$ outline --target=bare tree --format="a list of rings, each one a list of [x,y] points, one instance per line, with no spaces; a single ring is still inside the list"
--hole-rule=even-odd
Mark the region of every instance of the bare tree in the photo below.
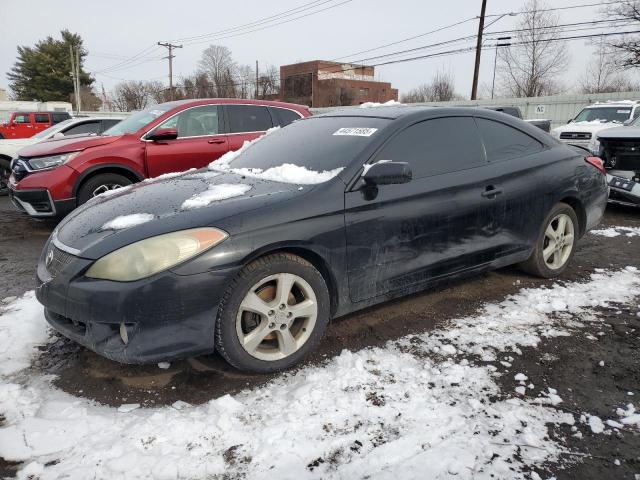
[[[210,83],[215,87],[215,96],[233,98],[237,97],[235,81],[237,70],[237,66],[232,57],[231,51],[226,46],[210,45],[203,53],[198,65],[200,73],[206,74]]]
[[[565,43],[560,43],[554,40],[560,36],[559,17],[551,11],[546,10],[546,4],[540,0],[528,0],[522,10],[522,14],[512,46],[499,50],[498,57],[500,61],[500,75],[504,94],[516,97],[530,97],[553,94],[559,92],[558,76],[568,67],[569,59]]]
[[[594,60],[588,64],[580,84],[580,90],[584,93],[588,94],[617,92],[626,91],[632,87],[630,81],[620,72],[616,68],[616,61],[615,57],[612,53],[610,46],[601,41],[598,45],[594,55]]]
[[[113,105],[116,110],[121,111],[125,111],[140,110],[146,108],[148,104],[156,103],[160,97],[160,91],[165,90],[160,82],[128,81],[117,84],[111,95]]]
[[[272,65],[268,65],[263,74],[259,76],[258,81],[258,89],[260,98],[264,99],[269,95],[274,95],[279,93],[280,85],[280,81],[279,72],[277,68]]]
[[[640,67],[640,38],[636,35],[626,35],[622,37],[618,37],[609,44],[611,50],[615,57],[616,65],[623,68],[636,67]],[[606,10],[605,16],[610,18],[632,20],[632,26],[640,25],[640,0],[623,0],[615,8]]]
[[[255,70],[251,66],[247,65],[240,65],[237,69],[237,76],[236,80],[237,94],[239,98],[253,98],[255,95]]]
[[[454,100],[461,97],[455,91],[454,79],[451,73],[443,72],[438,72],[431,80],[428,84],[421,85],[416,88],[411,90],[401,98],[402,102],[407,103],[440,102]]]

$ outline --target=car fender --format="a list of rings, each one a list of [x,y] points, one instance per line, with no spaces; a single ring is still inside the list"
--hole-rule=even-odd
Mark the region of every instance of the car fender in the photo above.
[[[137,182],[141,181],[145,178],[144,173],[139,171],[127,161],[130,164],[120,163],[103,163],[92,166],[81,172],[73,188],[73,195],[77,197],[77,191],[84,181],[88,178],[103,171],[106,172],[115,172],[120,171],[127,176],[135,178]]]

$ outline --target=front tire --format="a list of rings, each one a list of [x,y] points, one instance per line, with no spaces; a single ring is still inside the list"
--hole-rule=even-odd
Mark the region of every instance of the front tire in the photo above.
[[[576,213],[571,206],[561,202],[553,207],[543,223],[533,251],[530,257],[520,265],[523,270],[530,274],[544,278],[553,278],[563,274],[575,252],[575,248],[579,233],[579,225]]]
[[[329,292],[322,276],[314,266],[300,257],[287,253],[276,253],[261,258],[244,267],[225,293],[219,307],[215,328],[216,349],[229,363],[240,370],[259,373],[268,373],[284,370],[297,364],[316,347],[325,332],[330,316]]]
[[[79,206],[85,203],[92,198],[108,190],[114,190],[132,184],[132,181],[126,177],[115,173],[103,173],[91,177],[83,183],[78,192],[77,199],[77,205]]]

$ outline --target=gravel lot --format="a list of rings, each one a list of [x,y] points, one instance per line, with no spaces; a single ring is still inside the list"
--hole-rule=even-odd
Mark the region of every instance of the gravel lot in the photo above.
[[[607,418],[611,409],[628,401],[631,393],[636,404],[640,395],[640,310],[636,301],[602,310],[600,314],[608,328],[593,325],[593,341],[586,342],[584,336],[555,337],[513,359],[511,367],[497,365],[504,374],[504,392],[513,390],[513,373],[523,372],[537,385],[554,386],[565,401],[556,408],[570,413],[587,412]],[[174,362],[166,371],[155,366],[125,366],[108,361],[64,339],[59,339],[43,348],[35,363],[36,370],[57,375],[55,385],[68,393],[110,405],[139,402],[144,406],[169,405],[178,400],[200,404],[222,395],[262,385],[275,377],[242,374],[230,368],[216,355],[207,356]],[[391,339],[435,329],[445,320],[473,314],[482,304],[499,301],[522,288],[553,284],[525,275],[513,267],[385,304],[335,321],[330,327],[321,347],[306,363],[313,364],[335,356],[345,349],[356,351],[368,346],[381,346]],[[637,480],[640,473],[640,431],[626,431],[606,436],[596,435],[581,427],[582,439],[564,426],[550,430],[549,435],[562,441],[572,452],[562,463],[561,471],[556,464],[548,470],[559,479],[594,479],[615,478]],[[49,221],[35,221],[15,211],[5,196],[0,199],[0,298],[22,294],[32,288],[34,267],[43,245],[56,223]],[[598,268],[640,267],[640,237],[615,236],[611,238],[588,233],[582,240],[572,264],[562,280],[578,281],[586,279]],[[610,205],[601,226],[640,227],[640,209]],[[0,476],[11,476],[17,466],[0,459]],[[544,479],[546,471],[542,467],[539,472]]]

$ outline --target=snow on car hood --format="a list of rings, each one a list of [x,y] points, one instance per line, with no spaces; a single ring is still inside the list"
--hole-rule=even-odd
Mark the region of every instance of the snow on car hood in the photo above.
[[[311,187],[247,177],[230,172],[215,172],[200,170],[157,180],[139,183],[94,198],[65,218],[55,232],[58,240],[67,246],[80,251],[80,256],[87,258],[97,258],[117,248],[148,237],[178,230],[211,225],[221,227],[220,221],[229,217],[234,217],[255,209],[272,208],[275,204],[307,193]],[[108,236],[113,236],[114,242],[100,242]],[[145,220],[133,222],[133,218]]]

